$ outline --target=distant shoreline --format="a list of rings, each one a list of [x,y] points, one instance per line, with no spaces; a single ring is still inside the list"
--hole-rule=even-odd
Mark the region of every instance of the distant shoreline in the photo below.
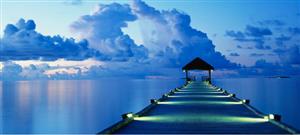
[[[269,78],[292,78],[289,76],[272,76],[270,77],[266,77]]]

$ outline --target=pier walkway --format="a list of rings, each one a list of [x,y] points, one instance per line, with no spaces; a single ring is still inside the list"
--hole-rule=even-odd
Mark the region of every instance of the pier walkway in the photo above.
[[[195,133],[200,134],[230,134],[234,133],[247,134],[251,133],[254,134],[262,134],[266,133],[271,134],[275,133],[279,134],[296,133],[296,131],[281,123],[276,115],[265,115],[259,112],[249,105],[247,100],[241,100],[221,89],[204,82],[191,82],[184,87],[178,88],[166,94],[160,99],[151,101],[151,104],[141,111],[136,114],[123,114],[124,119],[118,123],[100,132],[100,134],[114,133],[119,134],[133,134],[137,133],[142,134],[174,134],[178,133],[183,134]]]

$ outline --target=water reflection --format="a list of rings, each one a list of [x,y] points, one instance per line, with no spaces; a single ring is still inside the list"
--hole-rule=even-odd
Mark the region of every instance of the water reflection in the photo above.
[[[149,100],[153,98],[160,98],[162,94],[169,92],[173,88],[182,84],[182,80],[75,80],[71,81],[34,81],[0,82],[0,94],[1,108],[0,115],[2,120],[0,122],[0,131],[3,133],[95,133],[120,120],[120,115],[127,112],[137,112],[149,104]],[[297,104],[300,98],[300,92],[297,85],[300,83],[300,78],[280,79],[258,78],[252,78],[248,79],[224,79],[214,80],[216,85],[222,87],[231,93],[235,93],[240,99],[251,99],[250,103],[264,113],[276,113],[282,115],[282,120],[287,123],[299,129],[300,113],[300,109]]]
[[[157,98],[169,90],[182,84],[182,80],[73,80],[65,81],[29,81],[7,82],[1,82],[2,86],[0,90],[0,98],[3,104],[2,109],[3,114],[1,123],[2,133],[96,133],[120,120],[120,115],[127,112],[136,112],[148,105],[151,98]]]
[[[267,114],[275,113],[276,114],[280,114],[282,117],[282,121],[300,130],[300,123],[299,125],[300,117],[300,109],[298,104],[300,100],[300,93],[298,84],[300,83],[300,78],[287,78],[283,79],[273,78],[237,78],[235,79],[218,79],[214,80],[214,84],[223,88],[227,90],[231,93],[235,93],[238,98],[245,99],[249,99],[251,100],[250,104],[254,106],[259,110]]]
[[[3,102],[1,101],[3,101],[2,94],[3,89],[2,88],[2,83],[0,80],[0,110],[1,108],[0,115],[0,133],[4,132],[3,131],[3,122],[2,117],[3,119],[3,112],[2,114],[3,110],[2,112],[3,108],[3,104],[2,106]]]

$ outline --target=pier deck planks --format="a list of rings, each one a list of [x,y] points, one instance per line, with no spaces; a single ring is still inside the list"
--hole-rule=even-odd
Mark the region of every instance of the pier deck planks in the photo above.
[[[225,134],[238,133],[253,133],[257,134],[266,133],[270,134],[274,133],[281,134],[289,133],[288,131],[260,116],[253,111],[247,108],[244,104],[229,96],[228,94],[218,91],[210,85],[204,82],[193,82],[178,90],[178,91],[159,102],[141,116],[135,118],[127,124],[113,131],[113,133],[120,134],[133,134],[137,133],[144,134],[164,134],[166,133],[171,134],[178,133],[182,134],[193,133],[202,134],[211,133],[220,134],[227,133]],[[106,133],[111,130],[107,129],[101,133]]]

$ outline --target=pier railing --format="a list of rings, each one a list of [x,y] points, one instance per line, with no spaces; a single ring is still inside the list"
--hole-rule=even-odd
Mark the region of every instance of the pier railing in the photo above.
[[[122,120],[108,128],[107,128],[98,134],[125,133],[228,133],[285,133],[283,134],[290,133],[295,134],[300,133],[293,128],[285,124],[280,121],[280,115],[274,114],[269,114],[267,115],[259,111],[250,105],[250,100],[237,98],[234,94],[214,85],[212,85],[207,81],[199,83],[188,81],[184,86],[176,88],[163,95],[158,99],[151,99],[150,104],[138,113],[127,113],[122,115]],[[145,117],[149,117],[161,114],[163,112],[164,116],[168,116],[172,117],[174,114],[184,116],[179,118],[173,117],[174,120],[164,121],[164,119],[158,119],[155,121],[147,121],[139,122]],[[224,120],[217,123],[218,119],[211,116],[215,121],[210,121],[202,118],[201,116],[205,115],[205,112],[210,112],[213,114],[219,114],[215,116],[229,115],[234,117],[228,117]],[[200,123],[199,127],[193,128],[189,126],[184,129],[176,129],[179,131],[170,131],[163,127],[156,125],[158,123],[170,127],[174,126],[178,128],[176,122],[184,127],[192,123],[192,125],[196,125]],[[189,114],[195,115],[200,117],[200,119],[189,119]],[[194,107],[205,108],[206,110],[196,109]],[[228,110],[219,110],[215,108],[226,109]],[[144,128],[143,124],[150,125],[145,127]],[[173,106],[171,105],[178,103],[180,104]],[[245,129],[236,128],[240,126]],[[169,104],[171,106],[162,106]],[[232,104],[236,106],[227,106]],[[212,125],[207,127],[203,125]],[[173,111],[169,112],[168,108]],[[250,114],[252,118],[249,118]],[[208,103],[210,104],[203,104]]]

